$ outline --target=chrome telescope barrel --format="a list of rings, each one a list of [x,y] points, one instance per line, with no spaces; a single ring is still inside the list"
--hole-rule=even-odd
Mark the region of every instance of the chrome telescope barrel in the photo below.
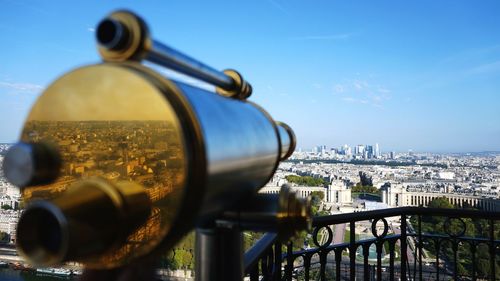
[[[100,22],[96,29],[96,36],[99,47],[99,52],[104,60],[114,62],[132,60],[146,60],[167,68],[174,70],[216,86],[221,94],[241,99],[245,99],[251,95],[252,89],[251,85],[244,80],[240,74],[233,70],[219,71],[158,41],[151,38],[148,27],[143,20],[133,13],[126,11],[118,11],[111,14]]]

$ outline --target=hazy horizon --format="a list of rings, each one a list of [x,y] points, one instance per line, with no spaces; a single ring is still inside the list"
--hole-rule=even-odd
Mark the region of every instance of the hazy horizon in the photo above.
[[[16,141],[31,106],[43,89],[63,73],[80,66],[100,62],[94,39],[94,28],[98,21],[114,10],[126,8],[135,11],[148,21],[154,38],[208,64],[216,69],[235,68],[252,84],[254,92],[250,99],[265,108],[276,120],[283,121],[293,127],[298,139],[298,146],[307,149],[317,145],[337,146],[379,143],[382,151],[406,151],[444,153],[500,151],[500,19],[497,14],[500,9],[500,1],[466,1],[440,2],[427,0],[413,3],[399,2],[349,2],[315,1],[314,5],[305,1],[266,0],[247,2],[210,2],[176,1],[148,3],[127,2],[119,4],[115,2],[11,1],[1,0],[0,27],[5,43],[0,45],[0,143],[11,143]]]

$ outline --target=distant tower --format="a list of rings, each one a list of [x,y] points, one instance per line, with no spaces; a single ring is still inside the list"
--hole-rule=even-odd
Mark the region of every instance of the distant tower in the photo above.
[[[345,151],[345,155],[347,156],[351,156],[352,155],[352,151],[351,147],[347,146]]]
[[[365,151],[366,157],[364,158],[374,158],[375,153],[374,150],[373,146],[371,145],[367,145]]]
[[[381,155],[380,154],[379,144],[377,142],[375,145],[375,156],[376,158],[380,158]]]
[[[354,153],[355,155],[360,156],[364,155],[365,147],[364,145],[357,145],[356,147],[355,145]]]

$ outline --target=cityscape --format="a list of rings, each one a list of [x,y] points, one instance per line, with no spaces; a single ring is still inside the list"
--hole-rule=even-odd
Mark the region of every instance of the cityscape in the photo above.
[[[0,93],[0,281],[153,280],[324,281],[417,281],[494,281],[500,279],[500,1],[307,1],[272,0],[250,1],[70,1],[0,0]],[[18,189],[8,179],[26,187]]]
[[[341,146],[337,148],[327,148],[324,144],[308,150],[297,149],[289,159],[281,164],[272,179],[261,189],[260,193],[279,193],[281,186],[288,185],[304,198],[322,194],[318,208],[321,215],[359,212],[399,207],[416,206],[427,207],[434,199],[445,198],[454,208],[474,208],[487,211],[500,211],[500,152],[448,154],[382,151],[379,144],[371,145]],[[62,192],[77,178],[97,174],[110,178],[134,178],[149,188],[151,198],[169,197],[168,189],[159,182],[169,185],[176,177],[170,168],[180,165],[172,161],[162,162],[161,158],[180,159],[179,147],[174,143],[167,146],[158,141],[160,136],[167,137],[170,131],[159,122],[144,125],[136,122],[104,122],[93,124],[81,123],[79,131],[66,132],[64,122],[58,124],[49,122],[28,126],[24,133],[34,137],[34,128],[43,129],[47,135],[37,135],[36,138],[52,138],[67,152],[79,158],[64,158],[63,176],[56,184],[59,188],[38,187],[23,194],[26,201],[32,196],[46,198],[57,196],[43,191],[48,190]],[[15,244],[16,224],[22,210],[23,200],[18,189],[0,177],[0,232],[4,246],[0,254],[0,260],[25,266],[21,258],[8,245]],[[332,243],[344,243],[350,229],[348,224],[336,224],[333,229],[334,237]],[[159,271],[166,276],[188,278],[193,275],[190,270],[180,270],[182,263],[175,268],[166,268]],[[76,276],[82,272],[78,265],[71,264],[48,275],[61,276]],[[130,132],[127,146],[123,140],[110,141],[114,138],[108,132],[119,130],[126,127]],[[117,151],[114,159],[91,159],[95,152],[103,149]],[[145,233],[155,230],[146,227],[158,227],[151,223],[131,237],[131,241],[145,238]],[[396,219],[389,219],[389,233],[398,233],[402,223]],[[356,225],[356,232],[364,233],[371,227],[369,222],[361,222]],[[0,164],[10,144],[0,144]],[[300,182],[296,178],[320,180],[321,184]],[[313,246],[310,239],[304,238],[304,250]],[[425,264],[431,265],[434,257],[424,255]],[[375,188],[372,190],[360,190],[361,185]],[[410,254],[414,249],[414,241],[410,239]],[[161,221],[157,213],[150,220]],[[59,133],[53,132],[47,128],[58,128]],[[376,255],[373,246],[369,255]],[[168,163],[170,169],[160,169]],[[163,173],[163,180],[157,177]],[[58,269],[38,269],[52,271]]]

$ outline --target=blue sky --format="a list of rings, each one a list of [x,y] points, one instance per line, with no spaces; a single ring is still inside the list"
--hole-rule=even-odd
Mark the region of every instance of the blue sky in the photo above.
[[[500,1],[300,1],[288,0],[219,1],[61,1],[0,0],[0,142],[15,142],[32,103],[44,88],[61,74],[78,66],[98,62],[93,30],[96,23],[105,15],[118,8],[126,8],[137,12],[147,20],[155,38],[218,69],[233,68],[239,70],[253,85],[254,93],[251,99],[264,107],[277,119],[289,123],[297,134],[300,147],[306,148],[322,144],[333,146],[379,143],[382,150],[445,152],[500,150]]]

